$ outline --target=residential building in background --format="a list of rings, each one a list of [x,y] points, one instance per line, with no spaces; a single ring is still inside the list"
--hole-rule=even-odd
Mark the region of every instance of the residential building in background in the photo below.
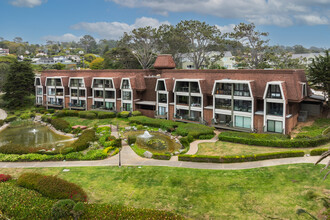
[[[5,56],[9,55],[9,49],[6,49],[0,48],[0,56]]]
[[[137,110],[148,117],[165,118],[169,120],[204,124],[218,128],[250,132],[266,132],[287,134],[295,127],[302,109],[309,114],[320,114],[310,109],[320,108],[322,102],[314,98],[308,86],[304,70],[189,70],[175,69],[175,63],[170,55],[159,55],[152,70],[67,70],[46,70],[40,76],[36,77],[36,103],[50,108],[66,108],[80,110],[87,110],[96,109],[102,111],[133,111]]]

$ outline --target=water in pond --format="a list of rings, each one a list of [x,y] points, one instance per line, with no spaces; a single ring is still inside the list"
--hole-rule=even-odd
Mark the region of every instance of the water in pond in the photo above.
[[[150,132],[150,133],[146,131],[132,131],[125,133],[126,138],[127,137],[131,135],[136,136],[136,143],[139,147],[147,150],[153,153],[164,153],[169,152],[171,153],[177,151],[181,148],[181,145],[178,143],[173,139],[169,136],[159,132]]]
[[[68,145],[72,143],[72,138],[68,137],[57,134],[52,131],[47,127],[39,124],[34,124],[30,125],[27,125],[19,127],[12,127],[14,128],[9,127],[4,130],[0,132],[0,146],[9,143],[17,144],[25,146],[34,147],[43,147],[48,148],[59,147]]]

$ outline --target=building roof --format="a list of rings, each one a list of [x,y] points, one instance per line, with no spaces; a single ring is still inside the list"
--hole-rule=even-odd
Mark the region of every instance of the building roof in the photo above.
[[[176,66],[172,56],[167,54],[163,54],[165,55],[159,55],[156,60],[154,64],[154,68],[157,69],[175,69]]]

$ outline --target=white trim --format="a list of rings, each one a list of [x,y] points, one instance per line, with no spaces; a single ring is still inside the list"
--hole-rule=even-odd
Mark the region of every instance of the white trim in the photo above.
[[[158,92],[156,91],[161,92],[168,92],[167,89],[166,83],[166,79],[157,79],[156,84],[155,91]],[[163,81],[164,83],[165,91],[163,90],[157,90],[158,84],[159,81]]]
[[[113,88],[104,88],[107,89],[116,89],[115,86],[113,79],[113,77],[93,77],[92,80],[91,88],[94,89],[104,89],[99,87],[95,88],[94,87],[94,79],[98,79],[102,80],[100,79],[111,80],[112,82],[112,84]],[[116,76],[115,78],[117,78]]]
[[[68,87],[71,88],[79,88],[77,87],[71,86],[71,79],[82,79],[83,85],[82,87],[81,85],[82,88],[86,88],[84,77],[69,77]],[[80,85],[79,87],[80,88]]]
[[[130,78],[123,78],[122,77],[120,86],[121,94],[121,109],[123,108],[123,104],[125,103],[127,104],[131,104],[131,110],[129,111],[134,111],[134,99],[133,95],[134,97],[133,91],[131,85]],[[123,92],[131,92],[131,100],[123,100]],[[128,80],[129,86],[129,88],[128,89],[124,89],[122,88],[123,82],[124,80]]]

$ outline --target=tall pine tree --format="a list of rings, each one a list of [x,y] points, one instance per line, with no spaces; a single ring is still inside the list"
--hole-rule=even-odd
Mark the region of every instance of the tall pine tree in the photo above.
[[[33,70],[29,62],[20,62],[16,61],[10,65],[9,73],[4,86],[4,90],[5,94],[3,98],[6,103],[6,107],[12,109],[21,107],[26,106],[29,102],[29,96],[34,93],[35,89],[34,88],[34,75]]]

